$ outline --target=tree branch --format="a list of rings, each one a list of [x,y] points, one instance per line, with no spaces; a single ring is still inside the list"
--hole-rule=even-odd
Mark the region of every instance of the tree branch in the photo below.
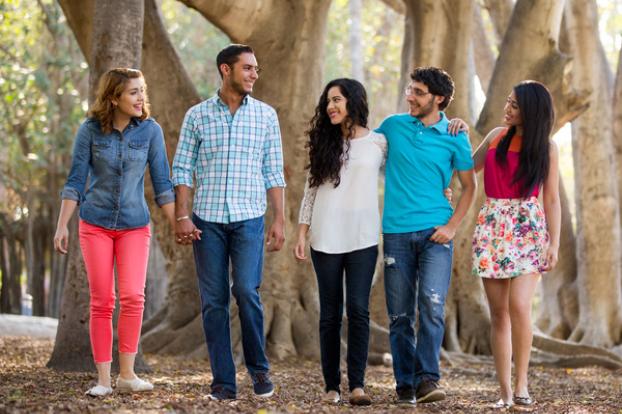
[[[251,33],[255,30],[259,17],[262,12],[274,9],[271,5],[267,5],[262,2],[254,0],[237,0],[234,2],[227,0],[177,0],[189,7],[197,11],[231,38],[235,42],[243,42],[250,37]]]

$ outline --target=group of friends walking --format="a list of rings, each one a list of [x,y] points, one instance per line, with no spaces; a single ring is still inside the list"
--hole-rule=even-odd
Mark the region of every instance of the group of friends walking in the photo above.
[[[397,402],[406,406],[446,399],[446,392],[440,385],[440,352],[444,335],[445,303],[452,271],[453,239],[476,195],[476,173],[483,169],[486,199],[478,215],[473,240],[473,277],[481,277],[490,308],[492,347],[500,392],[497,408],[534,404],[528,390],[528,367],[532,339],[530,307],[539,276],[557,264],[561,214],[558,189],[558,150],[551,138],[554,116],[552,99],[546,87],[535,81],[522,81],[508,93],[501,126],[492,130],[473,153],[466,123],[460,119],[448,120],[444,112],[454,96],[454,82],[442,68],[416,67],[410,74],[410,81],[404,92],[409,112],[390,116],[373,130],[368,124],[369,111],[365,87],[355,79],[334,79],[324,87],[307,132],[308,164],[294,255],[300,261],[307,260],[307,246],[317,279],[320,308],[319,334],[325,402],[341,402],[341,331],[344,303],[347,317],[347,374],[350,404],[369,405],[373,402],[364,387],[370,334],[369,299],[382,234],[385,291]],[[115,385],[118,392],[152,391],[153,385],[133,372],[141,328],[150,237],[149,214],[144,194],[144,175],[148,166],[157,205],[162,208],[175,232],[176,243],[193,247],[201,303],[202,319],[213,379],[208,397],[216,401],[237,398],[236,372],[231,342],[229,305],[232,294],[239,308],[244,359],[256,396],[269,397],[275,393],[265,349],[263,311],[260,295],[264,250],[277,251],[284,247],[284,177],[282,147],[278,117],[274,108],[250,96],[261,71],[251,46],[234,44],[222,49],[215,60],[223,83],[216,95],[190,108],[184,119],[170,174],[162,129],[150,116],[145,81],[140,71],[127,68],[111,69],[101,77],[96,99],[76,136],[71,169],[61,195],[62,201],[54,243],[57,251],[67,253],[69,220],[79,205],[79,240],[87,271],[90,295],[90,339],[99,382],[86,393],[94,397],[112,394],[111,370],[115,295],[114,267],[116,263],[120,307],[118,331],[120,373]],[[449,186],[455,171],[461,187],[454,209]],[[383,170],[385,179],[382,219],[379,207],[378,181]],[[273,215],[270,228],[264,232],[264,216],[269,201]],[[512,385],[512,360],[516,378]]]

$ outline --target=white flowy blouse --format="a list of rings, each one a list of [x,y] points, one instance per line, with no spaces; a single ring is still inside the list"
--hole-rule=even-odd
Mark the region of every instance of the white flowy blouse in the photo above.
[[[387,139],[380,133],[371,131],[368,135],[350,140],[349,156],[342,166],[340,172],[340,183],[336,188],[332,182],[325,182],[318,187],[309,187],[309,179],[307,178],[299,214],[299,224],[310,224],[310,245],[314,250],[332,254],[345,253],[373,246],[379,244],[380,220],[378,189],[379,172],[385,161],[387,150]]]

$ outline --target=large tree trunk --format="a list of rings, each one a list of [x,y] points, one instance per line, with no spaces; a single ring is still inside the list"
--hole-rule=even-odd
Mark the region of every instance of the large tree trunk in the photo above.
[[[23,267],[22,250],[19,242],[16,236],[19,232],[16,228],[21,226],[16,222],[9,224],[9,236],[5,240],[8,254],[9,276],[9,281],[10,313],[17,314],[22,314],[22,300],[21,277]]]
[[[573,230],[572,219],[569,208],[569,202],[563,182],[560,179],[560,198],[562,214],[559,255],[560,259],[554,270],[543,275],[541,287],[541,303],[538,310],[538,318],[536,325],[544,333],[558,339],[567,339],[576,325],[579,313],[576,280],[577,272],[577,265],[575,251],[575,235]]]
[[[61,303],[61,307],[54,349],[46,367],[61,371],[93,371],[95,367],[91,354],[91,349],[89,337],[89,293],[85,267],[79,245],[77,227],[77,218],[73,217],[69,225],[69,238],[68,265]]]
[[[45,281],[45,265],[47,255],[51,253],[47,247],[51,244],[49,242],[53,237],[48,228],[47,223],[50,223],[52,219],[46,216],[42,208],[39,208],[37,218],[33,224],[33,230],[32,255],[34,259],[32,270],[32,281],[31,292],[33,300],[32,313],[35,316],[45,316],[46,304],[45,289],[44,285]]]
[[[591,91],[589,109],[573,123],[573,154],[576,185],[577,223],[577,249],[579,306],[580,310],[579,321],[569,339],[586,344],[609,347],[622,341],[622,306],[620,258],[620,226],[618,188],[612,130],[612,97],[613,81],[599,37],[597,5],[593,0],[570,0],[566,15],[570,42],[575,58],[573,73],[574,86]]]
[[[613,99],[613,140],[615,151],[615,156],[617,168],[618,186],[618,204],[622,207],[622,48],[619,52],[619,54]]]
[[[89,94],[91,104],[94,99],[99,78],[106,70],[116,67],[125,67],[140,68],[142,49],[142,24],[144,16],[144,2],[140,0],[127,1],[111,0],[104,2],[96,2],[92,8],[85,5],[85,9],[94,11],[87,22],[80,22],[91,35],[89,49],[90,53],[86,53],[90,66],[90,81]],[[78,246],[78,240],[74,238],[73,245],[69,251],[69,266],[61,308],[61,316],[54,348],[48,367],[60,370],[92,370],[94,366],[90,354],[88,323],[89,310],[88,305],[89,292],[86,280],[86,273]],[[76,16],[69,11],[84,5],[69,1],[60,3],[69,20]],[[135,364],[136,370],[141,371],[148,369],[139,349]],[[114,359],[113,369],[118,367],[118,360]],[[84,53],[86,51],[84,43],[79,42]],[[116,353],[116,344],[112,353]]]
[[[91,103],[97,91],[97,87],[100,77],[106,70],[117,67],[123,67],[140,68],[142,49],[142,24],[144,17],[144,2],[140,0],[124,1],[120,0],[96,1],[93,13],[93,29],[90,62],[89,94]]]

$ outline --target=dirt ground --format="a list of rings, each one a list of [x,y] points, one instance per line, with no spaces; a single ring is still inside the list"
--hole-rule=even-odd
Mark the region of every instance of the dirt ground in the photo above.
[[[155,384],[154,392],[146,394],[125,395],[113,393],[109,398],[96,399],[85,396],[83,392],[95,383],[95,373],[58,373],[44,367],[53,348],[53,340],[21,337],[0,337],[0,413],[34,413],[41,412],[100,413],[114,412],[127,413],[345,413],[353,412],[382,413],[396,412],[439,413],[471,413],[504,412],[491,407],[497,395],[494,369],[490,363],[444,366],[441,385],[448,391],[448,398],[441,402],[419,405],[415,410],[394,405],[395,396],[392,369],[384,367],[371,367],[366,371],[367,389],[373,399],[372,407],[355,408],[346,403],[335,406],[320,402],[322,381],[319,363],[294,360],[272,363],[272,376],[277,388],[273,398],[259,400],[253,396],[250,380],[244,371],[238,374],[238,399],[231,402],[208,401],[204,397],[209,391],[211,376],[207,362],[174,357],[146,356],[154,372],[144,376]],[[608,371],[600,368],[568,369],[533,367],[530,372],[530,392],[537,401],[534,407],[514,412],[553,413],[557,414],[608,413],[622,414],[622,373]],[[345,379],[341,387],[347,400]]]

